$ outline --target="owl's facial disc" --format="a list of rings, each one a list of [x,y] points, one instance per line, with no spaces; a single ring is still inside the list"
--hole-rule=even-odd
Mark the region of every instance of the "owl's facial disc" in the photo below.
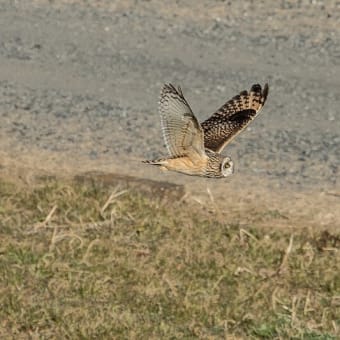
[[[226,157],[222,162],[221,167],[221,171],[223,176],[226,177],[232,175],[234,171],[234,165],[232,160],[228,157]]]

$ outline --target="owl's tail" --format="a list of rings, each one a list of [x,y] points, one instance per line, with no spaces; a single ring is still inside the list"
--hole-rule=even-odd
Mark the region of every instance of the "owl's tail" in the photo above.
[[[156,160],[143,160],[142,162],[146,164],[161,166],[163,166],[165,164],[166,160],[167,159],[158,159]]]

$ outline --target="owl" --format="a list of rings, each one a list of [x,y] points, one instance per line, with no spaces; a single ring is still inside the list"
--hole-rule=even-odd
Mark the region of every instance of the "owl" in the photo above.
[[[159,104],[159,111],[161,119],[162,132],[169,155],[168,157],[154,160],[147,160],[142,162],[149,164],[158,166],[163,170],[169,170],[178,172],[189,175],[213,178],[222,178],[232,175],[234,170],[234,164],[230,157],[221,155],[222,150],[236,136],[256,117],[263,106],[267,97],[269,88],[267,83],[263,88],[258,84],[253,85],[249,91],[244,91],[227,102],[209,118],[200,124],[195,116],[186,100],[180,87],[176,88],[171,84],[165,84],[162,89]]]

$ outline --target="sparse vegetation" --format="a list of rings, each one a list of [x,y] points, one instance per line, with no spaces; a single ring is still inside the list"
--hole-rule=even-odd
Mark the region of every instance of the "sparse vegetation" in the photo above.
[[[125,192],[118,189],[54,181],[29,189],[0,181],[0,335],[2,339],[14,337],[50,338],[185,339],[193,338],[212,339],[254,338],[269,339],[336,339],[340,329],[340,268],[339,249],[340,235],[298,227],[293,234],[279,230],[240,226],[237,220],[219,221],[189,206],[182,210],[174,203],[147,198],[135,192]]]

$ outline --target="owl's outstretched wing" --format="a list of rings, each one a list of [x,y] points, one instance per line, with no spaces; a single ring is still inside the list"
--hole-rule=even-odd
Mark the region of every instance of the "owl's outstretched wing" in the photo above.
[[[226,103],[209,118],[201,124],[204,132],[204,144],[206,148],[216,152],[221,152],[223,148],[253,120],[258,114],[265,102],[267,97],[269,88],[267,83],[262,90],[260,84],[256,84],[252,86],[250,91],[243,91],[238,95],[233,98]]]
[[[201,156],[205,155],[204,146],[204,140],[202,128],[183,95],[181,88],[176,89],[172,84],[165,84],[162,89],[159,104],[159,111],[161,118],[162,129],[164,140],[170,156],[196,155]]]

